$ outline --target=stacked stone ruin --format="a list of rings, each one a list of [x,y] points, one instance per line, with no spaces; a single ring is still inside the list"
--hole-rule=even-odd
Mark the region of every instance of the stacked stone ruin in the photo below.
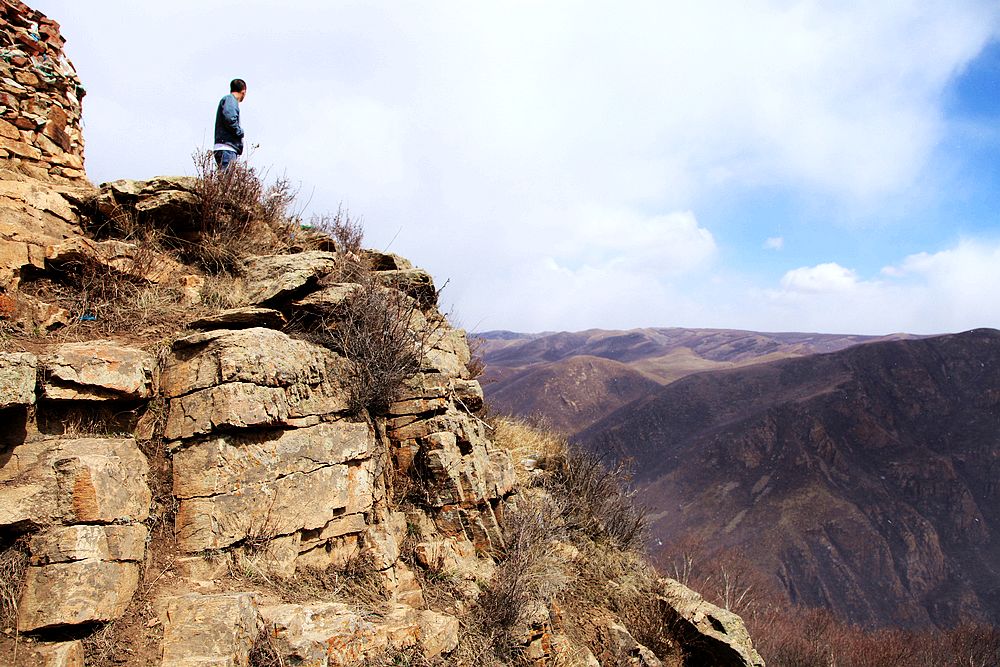
[[[38,179],[74,182],[85,181],[83,152],[84,144],[81,128],[81,101],[85,92],[74,68],[63,52],[64,41],[59,32],[59,24],[16,0],[0,0],[0,117],[0,156],[15,170]]]

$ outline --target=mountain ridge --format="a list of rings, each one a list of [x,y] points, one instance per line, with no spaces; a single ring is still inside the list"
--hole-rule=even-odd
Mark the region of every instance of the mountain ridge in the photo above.
[[[593,448],[609,448],[635,460],[640,493],[663,514],[653,527],[653,535],[667,544],[699,536],[711,542],[713,549],[740,549],[751,553],[759,537],[771,543],[755,557],[755,565],[783,589],[791,601],[831,608],[841,615],[870,625],[891,624],[907,627],[953,624],[970,618],[995,623],[1000,616],[1000,574],[992,563],[1000,562],[1000,485],[995,481],[1000,474],[1000,331],[980,329],[962,333],[915,340],[876,342],[835,352],[689,376],[619,408],[578,434],[577,441]]]

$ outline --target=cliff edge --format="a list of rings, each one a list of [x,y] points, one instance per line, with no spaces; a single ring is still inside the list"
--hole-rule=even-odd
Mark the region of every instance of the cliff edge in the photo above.
[[[310,230],[284,214],[252,169],[90,186],[84,177],[79,123],[82,88],[64,57],[56,24],[18,2],[0,0],[11,48],[25,53],[5,60],[0,133],[8,140],[0,177],[0,662],[16,665],[503,665],[762,665],[739,618],[652,571],[635,549],[641,520],[612,474],[523,424],[488,420],[464,331],[452,328],[440,311],[432,277],[399,256],[360,249],[361,230],[344,217]],[[259,189],[233,199],[234,177]]]

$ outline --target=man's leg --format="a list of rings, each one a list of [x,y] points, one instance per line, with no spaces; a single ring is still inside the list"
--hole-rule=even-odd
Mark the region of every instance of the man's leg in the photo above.
[[[236,152],[232,151],[215,151],[214,156],[219,170],[224,171],[237,156]]]

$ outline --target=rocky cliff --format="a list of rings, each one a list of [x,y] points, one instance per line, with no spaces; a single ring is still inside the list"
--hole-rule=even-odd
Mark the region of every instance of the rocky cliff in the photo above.
[[[102,185],[53,183],[80,176],[62,167],[36,168],[8,153],[0,173],[0,622],[0,663],[18,665],[359,665],[402,664],[761,665],[739,618],[652,572],[587,504],[571,503],[569,460],[558,444],[544,453],[515,428],[503,438],[483,418],[483,393],[471,371],[467,338],[439,313],[432,277],[398,256],[357,249],[343,239],[302,229],[251,201],[241,228],[276,231],[272,251],[248,236],[240,255],[226,254],[226,270],[214,273],[187,260],[212,242],[204,182],[187,177]],[[46,55],[63,64],[55,24],[19,3],[2,1],[3,17],[27,58],[8,61],[18,90],[4,105],[17,111],[18,142],[45,158],[55,106],[40,115],[35,100],[80,90],[67,69],[55,87],[37,71]],[[397,346],[396,366],[372,366],[369,356]],[[375,400],[358,392],[388,377],[396,378]],[[69,132],[65,152],[78,156],[83,142]],[[227,204],[226,220],[244,215]],[[253,225],[266,213],[272,227]]]

